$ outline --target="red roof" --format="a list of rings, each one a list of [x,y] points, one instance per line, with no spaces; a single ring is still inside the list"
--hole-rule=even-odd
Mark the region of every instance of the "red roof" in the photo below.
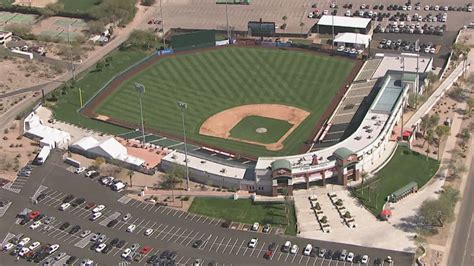
[[[403,137],[407,137],[411,136],[412,132],[410,131],[404,131],[403,133]]]

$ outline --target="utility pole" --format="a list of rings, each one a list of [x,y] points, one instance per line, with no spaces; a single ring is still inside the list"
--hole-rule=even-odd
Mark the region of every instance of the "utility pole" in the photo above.
[[[230,43],[230,33],[229,24],[228,9],[228,0],[226,0],[225,5],[226,20],[226,24],[227,38],[229,41]]]
[[[405,65],[404,58],[405,57],[401,56],[402,64],[402,75],[401,79],[402,95],[401,115],[401,119],[400,132],[401,141],[403,141],[403,131],[404,121],[403,117],[404,109],[404,83]]]
[[[77,80],[76,79],[75,74],[75,68],[73,63],[72,52],[72,48],[70,40],[70,36],[69,31],[70,33],[70,28],[71,24],[69,24],[67,30],[67,38],[69,50],[69,54],[70,64],[72,75],[73,81]]]
[[[135,83],[135,89],[138,91],[139,95],[140,115],[141,117],[142,138],[142,142],[144,146],[145,144],[145,140],[144,123],[143,113],[142,102],[142,96],[145,92],[145,87],[144,85],[139,83]]]
[[[419,85],[420,87],[419,80],[419,55],[420,57],[419,50],[419,39],[417,39],[417,41],[415,43],[415,51],[417,51],[417,56],[416,73],[417,77],[416,78],[415,95],[415,109],[417,109],[417,102],[419,90]]]
[[[189,191],[189,175],[188,160],[187,143],[186,138],[185,119],[185,112],[187,109],[188,108],[187,103],[180,101],[177,102],[178,107],[181,111],[182,115],[182,119],[183,135],[185,151],[185,157],[186,177],[186,190]]]
[[[160,13],[162,29],[162,37],[163,49],[165,49],[166,45],[165,41],[165,37],[164,22],[163,13],[162,4],[162,0],[159,1],[160,9]]]

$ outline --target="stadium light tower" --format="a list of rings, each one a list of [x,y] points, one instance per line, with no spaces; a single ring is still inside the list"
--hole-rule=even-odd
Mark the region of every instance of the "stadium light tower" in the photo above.
[[[188,155],[187,148],[186,136],[185,121],[185,111],[186,111],[188,107],[187,103],[180,101],[178,101],[177,104],[178,108],[181,110],[182,118],[183,135],[185,151],[185,157],[186,177],[186,190],[189,191],[189,175],[188,162],[187,153]]]
[[[145,138],[144,125],[143,112],[142,101],[142,97],[145,92],[145,87],[144,85],[139,83],[135,83],[134,86],[137,91],[139,94],[139,98],[140,112],[141,120],[142,136],[142,140],[144,146],[145,144]]]
[[[160,0],[159,3],[160,9],[160,13],[162,29],[162,37],[163,49],[167,48],[164,46],[166,45],[165,43],[165,39],[164,22],[163,13],[162,4],[162,0]]]

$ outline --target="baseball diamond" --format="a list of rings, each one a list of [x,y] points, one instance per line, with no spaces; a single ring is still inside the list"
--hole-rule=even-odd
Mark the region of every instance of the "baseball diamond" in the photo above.
[[[252,157],[294,154],[302,150],[305,141],[312,139],[317,131],[323,116],[332,113],[327,110],[342,95],[347,83],[351,82],[351,78],[360,68],[358,61],[339,57],[333,57],[323,54],[295,49],[278,49],[234,46],[209,49],[193,50],[154,58],[133,69],[126,77],[106,88],[102,95],[94,99],[84,113],[117,124],[138,128],[140,116],[138,94],[134,88],[135,81],[145,85],[146,91],[143,100],[144,119],[146,130],[180,138],[182,134],[181,114],[176,101],[187,102],[186,123],[188,138],[191,142],[218,148],[238,154]],[[224,110],[241,106],[257,104],[277,104],[297,108],[309,114],[277,147],[269,149],[265,146],[232,139],[221,138],[200,134],[200,128],[207,119]],[[260,143],[273,143],[273,137],[268,139],[260,139]],[[252,136],[239,135],[239,139],[252,140]],[[277,132],[271,132],[263,135],[273,136]]]

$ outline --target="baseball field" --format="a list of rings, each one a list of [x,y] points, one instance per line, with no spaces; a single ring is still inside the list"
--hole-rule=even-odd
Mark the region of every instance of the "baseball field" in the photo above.
[[[143,84],[146,88],[142,98],[145,129],[171,136],[182,137],[182,119],[180,110],[177,106],[177,101],[186,102],[185,120],[188,139],[193,142],[253,157],[295,154],[301,151],[305,141],[311,139],[315,132],[315,128],[322,116],[337,94],[350,80],[356,65],[355,61],[338,57],[298,50],[287,50],[250,47],[231,47],[225,48],[192,51],[159,58],[133,73],[116,87],[106,89],[106,96],[92,104],[93,112],[98,119],[139,127],[140,123],[139,95],[133,85],[137,82]]]

